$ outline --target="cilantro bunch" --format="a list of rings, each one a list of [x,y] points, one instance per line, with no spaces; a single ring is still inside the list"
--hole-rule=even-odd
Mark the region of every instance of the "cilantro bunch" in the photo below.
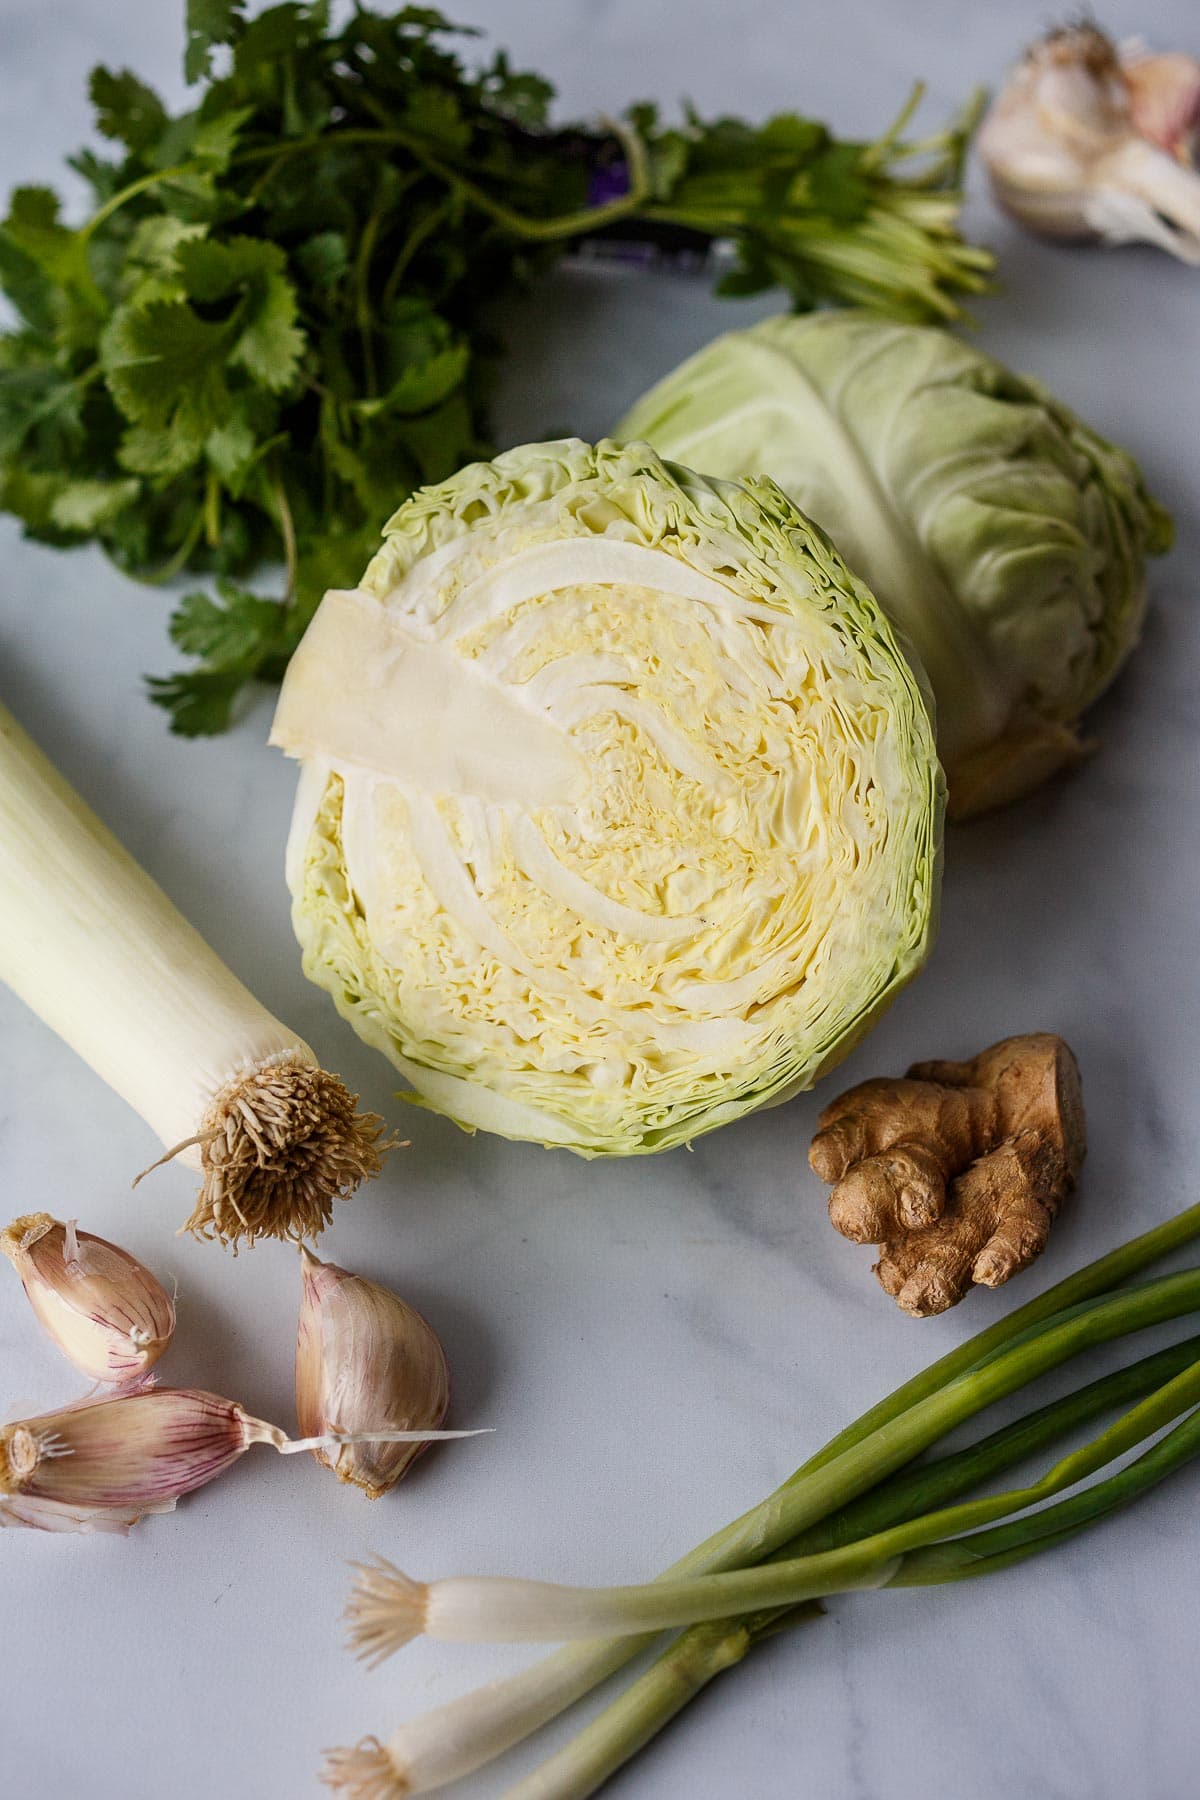
[[[154,583],[202,570],[212,591],[189,592],[171,616],[171,639],[194,664],[149,686],[179,733],[219,732],[248,681],[277,679],[325,587],[352,583],[376,545],[382,523],[415,486],[444,478],[465,460],[488,452],[486,398],[496,346],[487,329],[487,305],[582,239],[607,236],[697,245],[732,239],[739,259],[719,285],[733,295],[782,283],[798,307],[843,301],[910,318],[956,315],[956,295],[983,287],[991,259],[957,237],[957,183],[970,120],[915,146],[899,139],[909,112],[876,144],[840,143],[821,125],[787,114],[754,128],[732,118],[665,128],[648,105],[605,129],[549,129],[550,84],[497,56],[474,71],[450,47],[459,30],[424,6],[381,15],[360,6],[335,30],[327,0],[290,0],[247,21],[241,0],[187,0],[185,75],[200,90],[196,107],[176,117],[129,71],[94,70],[90,90],[99,131],[114,151],[71,158],[94,192],[95,212],[79,229],[66,224],[49,188],[16,189],[0,231],[0,285],[19,321],[0,341],[0,506],[20,517],[29,536],[64,546],[95,539],[129,575]],[[245,585],[257,569],[283,565],[282,593],[268,599]]]

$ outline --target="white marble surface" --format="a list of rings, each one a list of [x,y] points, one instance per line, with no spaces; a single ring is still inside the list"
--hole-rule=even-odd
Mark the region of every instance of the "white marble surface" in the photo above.
[[[1196,901],[1200,880],[1196,457],[1200,275],[1146,252],[1086,255],[1033,245],[977,199],[970,225],[999,249],[1005,291],[980,309],[980,338],[1134,449],[1179,522],[1179,549],[1156,569],[1144,648],[1095,719],[1105,748],[1073,781],[949,838],[941,941],[928,969],[844,1070],[848,1080],[1034,1027],[1063,1031],[1083,1066],[1093,1145],[1082,1189],[1035,1274],[926,1325],[901,1317],[874,1286],[865,1254],[834,1236],[805,1160],[818,1094],[657,1161],[602,1167],[400,1116],[387,1067],[354,1039],[298,971],[281,869],[293,774],[264,744],[267,699],[221,741],[180,743],[140,695],[139,676],[166,663],[163,599],[123,581],[96,556],[30,547],[1,519],[0,680],[4,697],[236,969],[378,1108],[411,1128],[414,1146],[337,1218],[328,1253],[403,1290],[437,1323],[456,1371],[456,1421],[495,1425],[495,1436],[442,1451],[375,1508],[312,1465],[252,1454],[227,1478],[121,1542],[6,1533],[0,1541],[3,1791],[55,1800],[295,1800],[315,1792],[319,1754],[527,1660],[528,1653],[420,1646],[368,1677],[342,1651],[338,1621],[349,1558],[381,1550],[417,1572],[518,1571],[593,1582],[644,1577],[766,1491],[838,1426],[928,1360],[1104,1247],[1195,1199],[1200,1133]],[[612,1786],[614,1796],[866,1800],[1181,1800],[1197,1786],[1197,1476],[1192,1470],[1092,1536],[988,1584],[839,1600],[825,1622],[759,1651]],[[755,114],[796,104],[865,131],[882,124],[914,74],[929,79],[931,119],[1002,66],[1047,16],[1040,0],[960,7],[947,0],[844,0],[830,8],[751,0],[735,11],[715,0],[595,0],[549,7],[526,0],[461,0],[457,9],[559,80],[567,110],[601,108],[647,92]],[[114,1235],[180,1282],[179,1338],[163,1373],[218,1389],[286,1423],[298,1278],[293,1255],[269,1246],[237,1261],[171,1234],[190,1198],[186,1172],[165,1170],[133,1196],[127,1179],[155,1153],[145,1127],[13,999],[0,991],[0,1167],[8,1212],[44,1206]],[[639,281],[565,275],[528,303],[499,422],[510,441],[569,428],[596,434],[680,354],[751,311],[711,300],[703,283],[665,274]],[[177,91],[178,7],[163,0],[0,0],[4,180],[50,180],[86,130],[83,77],[94,60],[122,63]],[[76,1386],[5,1272],[0,1283],[0,1399],[12,1414],[67,1399]],[[1187,0],[1113,3],[1110,24],[1200,46]],[[475,1800],[533,1761],[527,1749],[461,1790]]]

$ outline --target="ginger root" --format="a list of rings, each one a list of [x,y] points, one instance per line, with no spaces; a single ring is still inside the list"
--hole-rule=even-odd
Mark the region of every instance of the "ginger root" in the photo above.
[[[995,1288],[1035,1260],[1044,1248],[1058,1207],[1074,1187],[1085,1152],[1084,1115],[1078,1065],[1066,1042],[1052,1034],[1030,1034],[1002,1040],[968,1062],[917,1062],[903,1078],[870,1080],[852,1088],[824,1109],[808,1158],[818,1177],[835,1184],[828,1204],[832,1223],[846,1238],[880,1246],[877,1279],[903,1309],[920,1318],[938,1313],[959,1301],[974,1282]]]

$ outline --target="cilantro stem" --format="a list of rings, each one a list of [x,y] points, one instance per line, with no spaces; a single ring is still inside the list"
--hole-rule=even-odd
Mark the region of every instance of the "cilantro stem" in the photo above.
[[[140,573],[127,569],[134,579],[147,586],[161,586],[175,577],[184,567],[196,546],[205,528],[207,507],[201,507],[195,514],[186,534],[175,552],[163,565],[149,573]]]
[[[200,165],[192,161],[153,171],[131,183],[109,198],[80,229],[80,236],[85,242],[112,215],[137,195],[178,176],[195,172]]]
[[[220,487],[218,478],[213,470],[207,472],[203,516],[206,542],[210,548],[216,549],[220,542]]]
[[[381,310],[385,315],[395,299],[401,283],[416,253],[432,234],[445,223],[455,206],[455,199],[449,195],[443,202],[428,211],[411,230],[389,273],[381,298]]]
[[[864,169],[875,169],[884,160],[894,153],[901,135],[923,100],[926,90],[925,82],[917,80],[914,84],[906,100],[892,123],[878,139],[863,150],[861,160]],[[944,134],[938,134],[938,143],[942,141]]]
[[[611,126],[625,148],[630,177],[629,193],[611,201],[545,219],[522,213],[493,198],[481,186],[431,153],[418,135],[398,128],[359,127],[315,134],[281,145],[275,144],[249,149],[231,157],[230,167],[246,166],[263,161],[277,161],[316,149],[354,144],[394,144],[404,147],[430,173],[518,237],[536,241],[553,241],[591,231],[638,211],[650,196],[647,161],[642,140],[625,126]],[[80,230],[84,240],[129,200],[163,182],[196,171],[201,165],[195,161],[148,173],[113,195]]]
[[[286,578],[285,607],[293,605],[296,597],[298,554],[294,521],[284,483],[273,459],[270,475],[271,490],[278,510],[280,530],[285,554]]]
[[[358,127],[317,134],[280,145],[261,146],[234,155],[231,167],[303,153],[329,145],[368,144],[394,144],[404,147],[430,173],[517,236],[532,240],[552,241],[590,231],[640,210],[651,194],[645,150],[641,140],[625,126],[611,126],[625,148],[630,177],[629,192],[612,201],[544,219],[522,213],[493,198],[481,186],[431,152],[419,135],[396,127]]]
[[[360,236],[355,263],[356,318],[363,359],[364,377],[367,397],[378,396],[378,384],[374,342],[373,314],[369,284],[370,267],[377,243],[382,217],[381,210],[377,206],[367,220]]]

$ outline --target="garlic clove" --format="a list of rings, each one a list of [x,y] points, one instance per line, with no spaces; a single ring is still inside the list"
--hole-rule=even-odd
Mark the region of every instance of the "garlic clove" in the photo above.
[[[393,1430],[437,1431],[449,1406],[449,1371],[439,1339],[424,1318],[389,1289],[320,1260],[302,1248],[302,1291],[296,1351],[296,1407],[302,1434],[315,1437]],[[399,1481],[426,1444],[376,1441],[313,1451],[318,1461],[345,1481],[361,1488],[374,1500]]]
[[[222,1474],[251,1446],[264,1443],[284,1455],[348,1448],[348,1440],[323,1434],[293,1441],[278,1427],[249,1415],[241,1405],[203,1391],[154,1387],[150,1379],[141,1389],[102,1399],[85,1399],[54,1412],[0,1426],[0,1526],[24,1526],[57,1531],[126,1531],[144,1515],[172,1510],[177,1499]],[[404,1442],[406,1450],[422,1447],[427,1436],[467,1437],[479,1434],[467,1431],[443,1433],[381,1427],[368,1434]]]
[[[1200,148],[1200,60],[1180,52],[1154,54],[1145,52],[1140,45],[1123,46],[1120,53],[1121,68],[1129,98],[1132,123],[1138,134],[1186,165],[1195,166]]]
[[[80,1371],[96,1382],[125,1383],[142,1375],[152,1367],[171,1341],[175,1323],[174,1304],[157,1278],[131,1254],[104,1239],[78,1229],[74,1222],[60,1223],[45,1212],[19,1217],[0,1234],[0,1247],[18,1272],[34,1311],[43,1327]]]
[[[999,206],[1041,235],[1070,239],[1098,238],[1108,243],[1150,241],[1186,262],[1200,262],[1200,176],[1140,132],[1127,72],[1113,43],[1092,24],[1060,29],[1032,46],[993,104],[979,129],[977,146]]]
[[[134,1394],[81,1402],[54,1412],[0,1426],[0,1496],[77,1510],[83,1518],[102,1513],[142,1513],[161,1509],[224,1472],[255,1442],[268,1442],[281,1449],[288,1441],[279,1429],[249,1417],[241,1406],[204,1391],[147,1387]]]

